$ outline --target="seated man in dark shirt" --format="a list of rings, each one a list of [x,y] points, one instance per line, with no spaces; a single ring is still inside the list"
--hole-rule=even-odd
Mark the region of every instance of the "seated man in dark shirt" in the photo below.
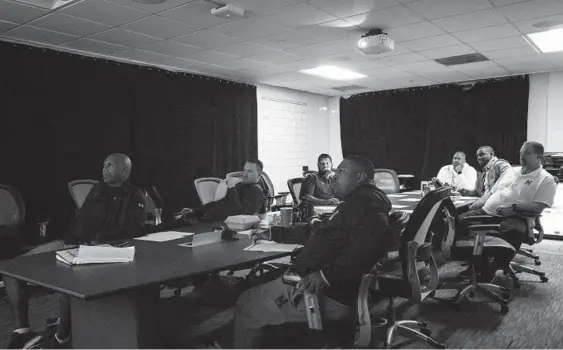
[[[302,281],[296,288],[283,284],[280,279],[255,287],[245,292],[238,300],[235,309],[233,348],[254,348],[260,336],[261,329],[266,326],[307,321],[304,303],[295,297],[304,291],[318,294],[321,314],[323,319],[332,320],[347,317],[354,306],[362,276],[387,254],[390,242],[388,222],[391,204],[385,193],[374,184],[374,168],[370,161],[362,157],[353,156],[345,158],[336,171],[332,187],[335,195],[344,202],[339,205],[333,215],[316,227],[302,250],[296,258],[292,270],[302,276]]]
[[[91,190],[72,223],[70,231],[63,239],[44,244],[23,255],[30,255],[61,250],[73,247],[77,244],[84,244],[101,243],[117,239],[137,237],[143,235],[145,216],[143,196],[140,190],[127,182],[131,169],[131,161],[125,154],[112,154],[105,159],[103,169],[103,182],[94,186]],[[29,296],[26,283],[7,276],[3,276],[7,297],[14,319],[15,330],[12,335],[8,348],[28,348],[37,345],[43,339],[36,333],[30,331],[28,314]],[[53,341],[61,345],[67,344],[70,339],[70,300],[68,296],[60,294],[59,298],[60,306],[60,322]]]
[[[308,202],[312,205],[335,205],[339,204],[339,200],[334,196],[331,186],[333,181],[332,162],[330,155],[326,154],[321,154],[318,158],[318,172],[314,173],[308,174],[302,184],[299,196],[299,200]]]
[[[197,209],[184,209],[179,213],[188,217],[194,217],[208,221],[220,221],[225,219],[229,216],[240,215],[244,214],[249,215],[261,214],[265,212],[265,197],[264,188],[259,184],[263,168],[263,163],[257,159],[255,160],[247,160],[243,169],[242,178],[236,178],[234,177],[227,179],[227,183],[228,189],[225,197],[217,201],[208,203]]]

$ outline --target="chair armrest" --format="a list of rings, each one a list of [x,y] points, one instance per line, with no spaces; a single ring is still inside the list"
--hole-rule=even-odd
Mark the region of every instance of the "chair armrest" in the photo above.
[[[500,229],[500,224],[479,224],[475,225],[471,225],[467,228],[472,231],[480,231],[491,230],[496,229],[496,230]]]
[[[371,341],[371,334],[372,332],[370,312],[369,297],[370,291],[377,288],[377,280],[374,274],[370,273],[363,276],[361,282],[357,301],[358,323],[355,339],[355,346],[359,348],[368,348]]]

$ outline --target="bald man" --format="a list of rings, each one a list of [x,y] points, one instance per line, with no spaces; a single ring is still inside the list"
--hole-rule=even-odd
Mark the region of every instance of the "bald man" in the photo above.
[[[337,320],[346,317],[353,311],[362,275],[370,271],[373,266],[386,255],[391,241],[388,232],[391,204],[385,193],[376,186],[373,180],[375,171],[371,162],[364,157],[352,156],[345,158],[337,168],[331,185],[334,194],[341,202],[331,217],[322,221],[314,230],[292,266],[292,271],[303,278],[297,288],[286,285],[279,279],[253,288],[245,292],[239,299],[235,308],[233,348],[258,348],[261,329],[266,326],[307,321],[304,301],[298,301],[298,295],[304,291],[319,294],[320,313],[325,320]]]
[[[454,154],[451,165],[442,166],[436,178],[445,185],[454,187],[457,190],[461,190],[474,191],[477,179],[477,172],[473,167],[466,163],[466,156],[464,152],[459,151]]]
[[[119,239],[137,237],[143,235],[145,216],[143,195],[141,191],[128,182],[132,166],[130,158],[123,154],[112,154],[105,159],[102,172],[103,182],[96,185],[92,188],[72,223],[70,230],[63,240],[59,240],[42,245],[23,255],[33,255],[41,253],[57,251],[74,247],[78,244],[97,244]],[[37,346],[41,344],[45,346],[43,337],[34,332],[30,331],[28,315],[29,296],[26,284],[10,277],[3,276],[7,297],[13,315],[15,329],[12,334],[8,348],[28,348]],[[68,297],[60,294],[59,298],[60,306],[60,320],[58,328],[51,345],[56,347],[66,345],[70,339],[70,301]]]

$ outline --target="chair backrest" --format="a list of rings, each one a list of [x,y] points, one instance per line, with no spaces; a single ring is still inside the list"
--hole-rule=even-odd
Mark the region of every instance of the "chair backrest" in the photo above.
[[[401,236],[401,245],[399,253],[403,274],[404,280],[408,282],[411,289],[410,300],[414,302],[420,302],[438,286],[438,274],[437,265],[432,254],[432,235],[430,232],[430,226],[438,211],[445,201],[451,201],[449,197],[451,189],[446,187],[442,187],[430,192],[422,198],[415,208],[409,219]],[[423,283],[421,283],[418,273],[421,267],[429,270],[430,276],[428,280]]]
[[[294,203],[297,205],[301,202],[299,197],[302,184],[304,180],[304,178],[292,178],[287,181],[287,184]]]
[[[233,172],[227,173],[226,178],[235,177],[242,177],[243,172],[241,171],[237,171]]]
[[[267,191],[269,197],[270,196],[275,196],[275,192],[273,184],[267,173],[263,171],[261,177],[259,184],[260,184],[265,191]]]
[[[394,170],[388,169],[375,169],[374,179],[376,182],[377,187],[384,191],[386,194],[399,193],[400,191],[400,184],[399,179],[397,174]]]
[[[71,181],[68,184],[69,191],[76,205],[77,209],[80,209],[92,188],[99,183],[99,181],[90,179],[84,179]]]
[[[21,196],[15,187],[0,184],[0,226],[4,226],[8,228],[15,228],[24,224],[26,211],[24,202]]]
[[[199,178],[194,180],[194,184],[202,205],[204,205],[215,200],[215,195],[219,184],[221,180],[220,178],[210,177],[203,178]]]

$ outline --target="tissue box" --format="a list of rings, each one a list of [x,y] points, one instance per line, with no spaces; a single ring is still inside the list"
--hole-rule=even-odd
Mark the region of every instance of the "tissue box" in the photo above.
[[[236,216],[229,216],[225,221],[229,229],[237,231],[247,230],[250,229],[260,222],[260,218],[258,216],[248,215],[238,215]]]

